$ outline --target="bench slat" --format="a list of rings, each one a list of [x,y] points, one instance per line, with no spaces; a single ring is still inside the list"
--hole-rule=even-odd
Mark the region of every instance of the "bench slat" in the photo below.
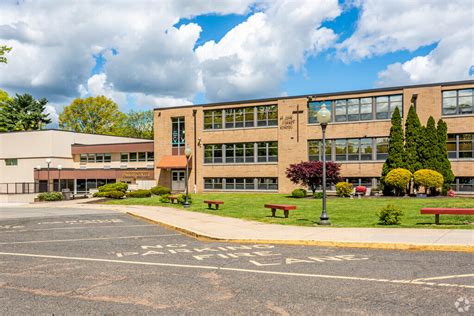
[[[474,215],[474,208],[422,208],[420,211],[421,214],[438,214],[457,215]]]
[[[267,208],[275,209],[286,210],[295,210],[297,207],[294,205],[276,204],[265,204],[264,207]]]
[[[219,200],[207,200],[203,201],[205,204],[224,204],[224,202]]]

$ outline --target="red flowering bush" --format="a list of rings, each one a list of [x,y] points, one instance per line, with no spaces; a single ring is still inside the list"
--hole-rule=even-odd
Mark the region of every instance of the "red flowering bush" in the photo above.
[[[447,194],[449,197],[455,197],[456,196],[456,192],[454,190],[450,189]]]
[[[357,194],[358,193],[366,194],[367,190],[368,189],[364,186],[360,185],[361,186],[356,186],[355,190]]]

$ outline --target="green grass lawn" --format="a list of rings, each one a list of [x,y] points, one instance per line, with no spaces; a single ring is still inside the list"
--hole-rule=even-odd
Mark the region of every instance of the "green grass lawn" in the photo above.
[[[356,199],[329,197],[327,203],[327,210],[333,227],[400,227],[423,228],[451,228],[474,229],[474,216],[457,216],[441,215],[441,225],[434,225],[434,215],[420,215],[420,209],[424,207],[474,207],[474,199],[466,198],[368,198]],[[295,199],[283,194],[217,193],[208,193],[204,194],[192,194],[193,202],[188,210],[192,211],[271,223],[288,225],[311,226],[318,220],[321,212],[322,200],[313,198]],[[400,225],[392,226],[378,225],[378,218],[375,213],[388,204],[393,204],[401,209],[404,213]],[[111,200],[104,203],[110,204],[133,205],[166,206],[183,209],[181,205],[160,202],[157,196],[149,198],[129,198],[121,200]],[[297,210],[290,212],[289,218],[285,219],[282,211],[277,211],[277,217],[271,218],[271,210],[263,207],[265,203],[288,204],[297,205]],[[208,209],[203,201],[209,199],[224,200],[218,211]]]

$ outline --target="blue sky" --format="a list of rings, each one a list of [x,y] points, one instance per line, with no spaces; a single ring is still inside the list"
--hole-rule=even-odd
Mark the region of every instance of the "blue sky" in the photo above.
[[[116,101],[124,111],[201,103],[352,90],[391,86],[472,79],[474,60],[472,2],[467,0],[436,1],[423,0],[231,0],[182,2],[170,0],[151,0],[145,5],[139,1],[130,1],[126,10],[112,1],[101,3],[76,1],[74,7],[67,2],[48,3],[36,0],[17,2],[0,2],[0,43],[14,47],[7,65],[0,65],[0,88],[11,94],[28,92],[37,97],[46,97],[51,105],[49,109],[53,117],[76,97],[104,95]],[[104,19],[98,12],[107,11],[108,18]]]

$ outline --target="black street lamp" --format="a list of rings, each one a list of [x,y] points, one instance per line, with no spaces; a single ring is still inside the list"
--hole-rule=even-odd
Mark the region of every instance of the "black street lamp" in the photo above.
[[[57,167],[59,175],[58,176],[59,180],[58,178],[59,181],[58,182],[58,192],[61,192],[61,175],[62,165],[58,165]]]
[[[330,225],[330,223],[326,208],[326,138],[325,134],[327,125],[331,118],[331,112],[325,107],[324,103],[321,108],[316,115],[317,119],[321,126],[322,130],[322,140],[323,148],[322,152],[323,158],[323,172],[322,187],[323,191],[322,212],[320,218],[319,225]]]
[[[189,160],[192,152],[190,147],[189,146],[185,148],[186,164],[185,186],[185,201],[183,205],[184,208],[189,208],[190,204],[189,203],[188,182],[189,170]]]
[[[47,169],[47,192],[50,192],[50,169],[51,159],[47,158],[49,159],[46,159]]]

